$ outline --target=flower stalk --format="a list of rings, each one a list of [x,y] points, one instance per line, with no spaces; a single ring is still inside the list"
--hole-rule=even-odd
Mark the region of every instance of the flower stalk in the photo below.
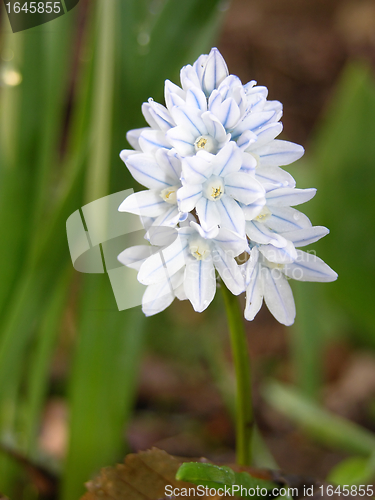
[[[223,282],[221,288],[223,294],[230,336],[232,354],[235,368],[236,382],[236,456],[238,465],[251,465],[252,459],[252,440],[254,428],[254,420],[252,402],[251,373],[250,362],[246,337],[240,306],[237,297],[232,294],[227,288]]]

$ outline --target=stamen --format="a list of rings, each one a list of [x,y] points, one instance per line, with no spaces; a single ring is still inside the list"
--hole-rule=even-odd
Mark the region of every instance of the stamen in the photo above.
[[[217,144],[216,140],[209,136],[205,135],[197,138],[194,144],[196,152],[203,150],[206,151],[210,153],[215,153],[217,149]]]
[[[176,191],[181,187],[179,186],[171,186],[161,191],[160,195],[164,201],[172,205],[178,204],[177,203],[177,198]]]

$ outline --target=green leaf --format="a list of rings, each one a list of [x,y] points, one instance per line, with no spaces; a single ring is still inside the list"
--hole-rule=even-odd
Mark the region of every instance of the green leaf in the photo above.
[[[337,416],[313,403],[294,389],[273,381],[266,384],[263,388],[263,394],[266,400],[271,406],[304,429],[304,431],[326,445],[362,455],[368,455],[374,452],[375,448],[375,435],[363,428],[341,417]]]
[[[238,496],[257,498],[262,495],[249,494],[249,490],[253,489],[258,491],[263,488],[270,490],[278,486],[275,483],[254,477],[246,472],[241,472],[237,473],[227,466],[221,466],[205,463],[188,462],[181,465],[176,475],[177,480],[189,482],[194,484],[216,489],[226,487],[230,488],[232,492]]]
[[[342,461],[331,470],[327,478],[327,482],[337,485],[361,485],[371,484],[371,483],[375,476],[375,453],[368,458],[358,457],[351,457]]]

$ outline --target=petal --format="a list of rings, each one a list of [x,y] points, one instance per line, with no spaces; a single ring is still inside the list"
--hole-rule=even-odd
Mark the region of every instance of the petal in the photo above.
[[[243,171],[251,175],[255,175],[255,169],[257,165],[257,161],[254,156],[248,153],[244,152],[242,154],[242,160],[241,171]]]
[[[132,155],[126,159],[126,164],[131,174],[136,181],[150,189],[157,190],[162,190],[174,184],[173,182],[160,167],[152,156],[150,155],[139,153],[140,154]]]
[[[240,204],[242,210],[244,214],[245,220],[248,221],[255,219],[260,213],[265,205],[266,201],[265,197],[263,197],[258,199],[251,204],[248,205]]]
[[[220,224],[220,217],[219,212],[216,206],[216,202],[211,201],[204,197],[201,197],[196,206],[197,215],[198,215],[200,223],[202,227],[206,232]]]
[[[179,221],[181,214],[177,206],[178,205],[173,205],[167,204],[168,206],[165,212],[159,215],[155,220],[153,224],[153,226],[162,226],[175,227]]]
[[[216,291],[216,282],[215,269],[212,260],[211,256],[203,260],[197,260],[193,258],[187,259],[184,283],[184,289],[187,297],[192,304],[195,311],[200,312],[206,309],[213,299]]]
[[[167,107],[170,111],[175,105],[181,105],[185,104],[185,100],[186,92],[176,85],[169,80],[165,80],[165,88],[164,92],[165,100]]]
[[[182,159],[182,167],[183,179],[185,183],[194,184],[203,184],[211,175],[212,171],[212,167],[210,163],[206,160],[205,155],[198,154],[192,157],[187,157]]]
[[[283,126],[281,123],[277,122],[275,123],[270,123],[266,125],[260,129],[256,132],[257,140],[255,144],[254,143],[254,148],[257,148],[266,144],[273,140],[282,132]]]
[[[274,116],[274,111],[265,111],[267,112],[248,113],[237,125],[232,132],[232,138],[235,139],[239,137],[245,130],[255,131],[269,122]]]
[[[117,258],[119,262],[128,267],[134,269],[139,270],[143,262],[149,257],[150,257],[155,250],[152,246],[146,245],[137,245],[128,248],[119,254]]]
[[[155,152],[155,157],[158,163],[165,171],[168,177],[173,181],[174,185],[180,184],[181,172],[181,160],[177,157],[176,153],[164,148],[160,148]]]
[[[201,85],[200,79],[198,77],[197,73],[194,68],[190,65],[186,65],[181,69],[180,74],[180,79],[183,89],[187,91],[189,89],[193,87],[198,87],[198,89]]]
[[[266,197],[267,201],[267,205],[281,207],[298,205],[307,202],[315,196],[316,192],[316,188],[303,189],[291,188],[279,188],[271,191],[267,193]]]
[[[286,187],[290,187],[295,188],[296,183],[293,177],[287,172],[280,168],[276,166],[270,167],[263,167],[263,166],[256,169],[255,176],[257,180],[259,180],[264,187],[267,192],[276,188]]]
[[[238,295],[244,291],[244,278],[242,274],[241,270],[234,258],[217,246],[213,252],[213,259],[214,265],[228,289],[235,295]]]
[[[316,255],[297,250],[297,258],[293,263],[285,265],[283,269],[284,274],[289,277],[296,280],[302,281],[331,282],[337,280],[337,273],[333,270],[319,258]]]
[[[191,107],[185,105],[183,106],[174,107],[171,111],[173,118],[178,126],[182,127],[188,134],[188,138],[193,137],[197,138],[198,137],[207,134],[207,129],[201,117],[202,113],[199,109]]]
[[[142,104],[142,112],[146,120],[152,128],[157,129],[164,131],[168,130],[175,125],[175,124],[169,112],[165,107],[158,103],[152,100],[148,100],[150,101]]]
[[[294,323],[295,315],[296,313],[294,300],[291,288],[285,277],[283,275],[278,269],[269,269],[263,266],[262,271],[263,275],[264,297],[267,306],[270,311],[277,320],[284,325],[289,326]]]
[[[286,232],[282,234],[283,237],[289,240],[293,243],[295,247],[299,247],[306,246],[317,241],[329,233],[328,229],[322,226],[315,226],[313,227],[309,227],[304,229],[300,229],[295,231]]]
[[[220,228],[217,235],[213,238],[215,239],[215,244],[219,245],[227,253],[231,252],[231,256],[235,257],[248,250],[248,244],[246,236],[242,236],[236,233],[225,228]]]
[[[238,147],[243,151],[250,149],[250,148],[253,144],[257,142],[257,135],[253,132],[249,130],[245,130],[240,136],[236,142]]]
[[[136,150],[140,150],[139,142],[139,138],[142,132],[146,130],[150,130],[150,128],[148,127],[142,127],[144,128],[132,129],[134,130],[129,130],[126,135],[126,138],[130,145]]]
[[[224,59],[220,53],[217,48],[212,48],[205,63],[203,72],[202,77],[202,86],[203,90],[208,97],[214,89],[217,89],[220,84],[228,75],[228,69]]]
[[[204,93],[200,88],[196,87],[192,87],[187,91],[186,96],[186,104],[191,107],[194,107],[202,111],[207,111],[207,101],[206,97]]]
[[[272,214],[264,223],[271,229],[277,232],[284,232],[311,227],[311,223],[307,216],[297,210],[290,207],[282,207],[270,206],[269,208]]]
[[[278,166],[287,165],[297,160],[303,156],[304,152],[304,148],[302,146],[286,141],[278,140],[274,140],[271,142],[252,151],[260,157],[262,167],[263,166]]]
[[[177,199],[179,208],[181,212],[191,212],[195,207],[202,196],[202,184],[187,184],[180,188],[177,192]]]
[[[132,213],[137,215],[141,215],[145,216],[152,217],[158,216],[163,213],[168,209],[167,203],[160,197],[159,191],[150,190],[134,193],[127,197],[121,204],[118,209],[121,212],[127,212]]]
[[[175,297],[169,281],[167,280],[154,284],[148,286],[142,298],[142,310],[146,317],[151,316],[156,314],[166,309],[173,301]]]
[[[261,308],[263,300],[263,285],[261,271],[262,267],[256,262],[258,261],[252,262],[250,258],[247,268],[247,279],[246,298],[246,302],[244,314],[245,320],[252,321]]]
[[[160,226],[155,224],[156,220],[153,225],[148,229],[147,234],[148,239],[153,246],[159,247],[163,247],[171,245],[174,241],[178,235],[177,229],[171,227],[165,226]],[[161,249],[156,248],[154,254]]]
[[[220,217],[220,226],[235,232],[242,236],[245,234],[245,221],[243,212],[241,208],[237,202],[230,197],[224,194],[221,199],[216,202]]]
[[[230,139],[230,134],[228,134],[219,119],[214,115],[208,111],[202,114],[202,119],[204,123],[207,130],[208,135],[212,137],[220,144],[224,143]]]
[[[264,197],[265,191],[263,187],[255,178],[248,174],[244,172],[238,172],[227,175],[224,180],[225,186],[225,193],[235,199],[247,205],[252,203],[256,200]]]
[[[159,148],[163,148],[170,149],[171,145],[168,140],[164,132],[157,130],[145,129],[141,134],[139,138],[139,145],[143,152],[152,154],[156,152]]]
[[[217,154],[214,158],[212,162],[212,174],[223,177],[231,173],[237,172],[241,169],[242,158],[240,149],[237,147],[235,142],[231,141],[224,146]]]
[[[270,230],[263,224],[256,221],[246,221],[246,233],[250,240],[257,243],[265,245],[270,244],[276,247],[280,248],[285,247],[287,243],[286,239],[282,236]]]
[[[210,102],[209,109],[220,121],[226,129],[231,129],[236,125],[240,118],[241,114],[238,106],[234,99],[230,97],[222,101],[221,95],[219,91],[214,90],[210,97]]]
[[[160,251],[147,259],[142,265],[138,274],[138,281],[143,284],[147,285],[159,282],[169,278],[171,276],[185,265],[188,245],[186,238],[177,237],[174,242],[162,251]]]
[[[195,149],[194,144],[196,137],[188,132],[184,127],[177,126],[167,131],[166,136],[171,145],[177,150],[177,152],[184,156],[186,155],[190,156],[196,153]]]
[[[266,245],[260,245],[259,250],[266,259],[270,262],[278,264],[284,264],[293,262],[297,257],[297,252],[294,246],[290,241],[286,240],[287,244],[283,247],[279,248],[275,246],[270,244]]]

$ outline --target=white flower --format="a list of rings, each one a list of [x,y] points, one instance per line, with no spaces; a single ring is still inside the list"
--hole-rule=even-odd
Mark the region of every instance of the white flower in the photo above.
[[[127,138],[134,150],[123,150],[120,155],[135,179],[148,189],[129,196],[118,210],[138,214],[142,219],[150,245],[131,247],[117,257],[123,264],[138,270],[138,281],[147,286],[142,303],[143,312],[149,316],[165,309],[176,297],[182,300],[188,299],[198,313],[207,308],[215,294],[218,275],[233,294],[238,295],[246,289],[245,319],[253,320],[264,299],[272,314],[281,322],[288,325],[294,321],[295,309],[293,297],[287,279],[332,281],[338,276],[320,259],[295,248],[312,243],[328,233],[325,227],[313,227],[306,216],[292,207],[310,200],[315,195],[316,189],[297,189],[294,178],[281,168],[300,158],[304,151],[300,145],[277,139],[282,130],[282,105],[277,101],[267,101],[268,90],[252,81],[243,85],[239,78],[229,74],[226,64],[218,50],[213,48],[209,54],[200,56],[194,64],[183,67],[180,74],[181,88],[167,80],[165,84],[165,107],[151,99],[141,107],[149,127],[128,131]],[[246,264],[240,265],[236,262],[241,254],[251,256]]]
[[[206,231],[216,226],[229,229],[243,236],[245,235],[245,218],[244,213],[239,203],[247,205],[260,200],[264,201],[265,190],[255,177],[246,172],[241,171],[242,161],[242,153],[234,142],[229,142],[215,156],[203,151],[192,157],[184,158],[182,162],[183,180],[183,186],[177,191],[177,198],[179,207],[182,212],[190,212],[195,208],[202,228]]]

